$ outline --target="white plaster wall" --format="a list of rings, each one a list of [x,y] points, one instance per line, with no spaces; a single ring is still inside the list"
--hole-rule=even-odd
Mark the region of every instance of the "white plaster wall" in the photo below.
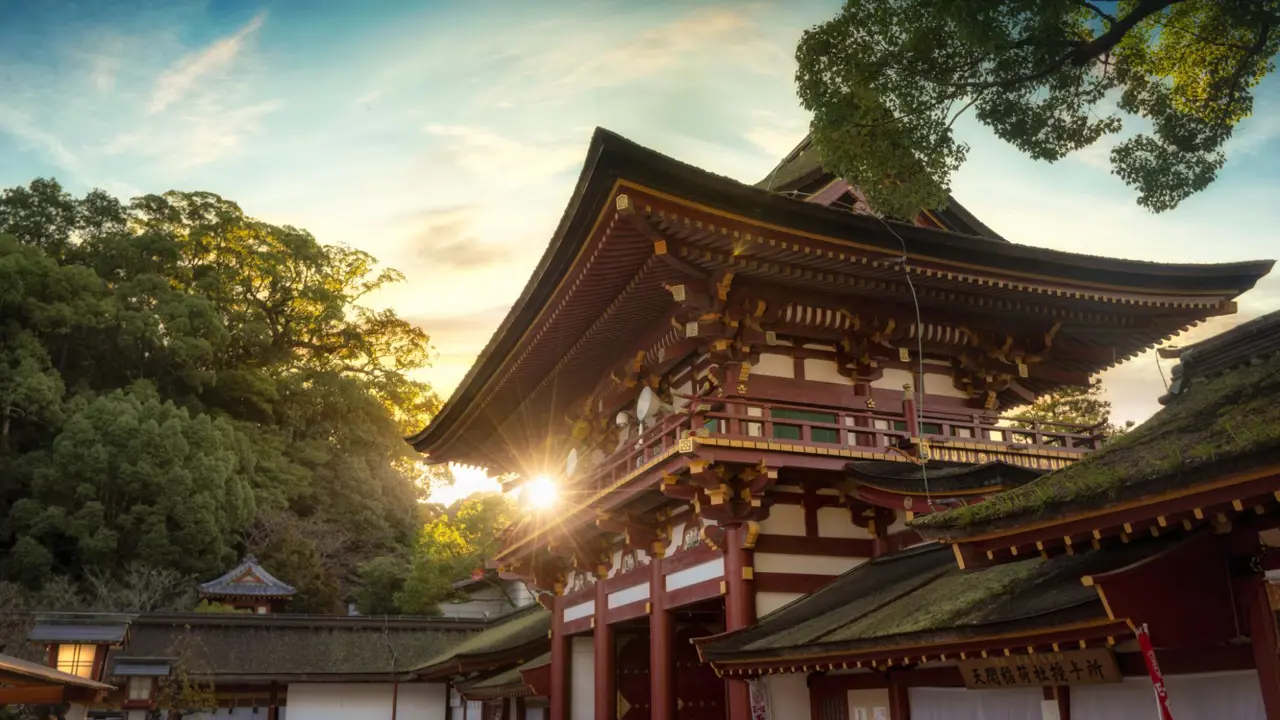
[[[541,707],[531,707],[526,709],[526,715],[524,720],[544,720],[545,717],[546,709]]]
[[[979,718],[983,720],[1043,720],[1043,691],[1040,687],[991,690],[970,690],[963,688],[945,688],[928,687],[908,689],[911,720],[951,720],[955,718]],[[1073,696],[1072,701],[1072,717],[1077,718]],[[1132,716],[1135,720],[1141,720],[1142,714]],[[1154,713],[1154,697],[1150,709]]]
[[[764,375],[787,378],[795,378],[795,366],[794,359],[789,355],[770,353],[761,353],[757,364],[751,367],[751,375]]]
[[[1165,676],[1171,714],[1177,720],[1264,720],[1266,716],[1256,671]],[[1155,699],[1149,678],[1125,678],[1122,683],[1078,686],[1071,689],[1071,715],[1074,720],[1124,720],[1146,716],[1156,717]]]
[[[666,576],[666,588],[668,592],[723,576],[724,572],[724,556],[719,556],[712,560],[671,574]]]
[[[819,358],[805,358],[804,363],[804,373],[806,381],[823,382],[844,385],[851,385],[852,381],[839,373],[836,363],[832,360]]]
[[[571,642],[571,672],[570,683],[571,691],[569,720],[594,720],[594,692],[595,688],[594,675],[594,656],[593,637],[574,637]]]
[[[649,590],[649,584],[647,581],[638,585],[632,586],[608,595],[607,600],[609,609],[648,599],[650,595]],[[635,574],[639,574],[638,570]]]
[[[564,608],[564,621],[569,622],[593,615],[594,611],[594,600],[589,601]]]
[[[762,592],[756,592],[756,608],[758,617],[762,617],[798,599],[805,594],[802,593]]]
[[[770,718],[781,720],[803,720],[810,717],[810,704],[806,673],[790,673],[765,676],[769,702]]]
[[[965,399],[969,396],[963,391],[955,388],[950,375],[946,374],[930,372],[926,363],[925,384],[925,392],[932,395]],[[911,384],[914,389],[916,382],[916,374],[912,371],[896,368],[885,368],[882,376],[871,383],[872,387],[902,391],[904,384]]]
[[[294,683],[289,685],[287,698],[289,717],[293,720],[386,720],[391,715],[392,685],[388,683]],[[445,685],[437,683],[406,683],[399,686],[397,698],[397,716],[406,720],[443,720],[445,713]]]
[[[804,508],[796,505],[785,505],[775,504],[770,510],[769,516],[759,524],[762,533],[767,534],[801,536],[805,535]]]
[[[834,577],[854,568],[866,560],[865,558],[833,556],[820,556],[765,553],[755,553],[753,567],[755,572],[768,572],[828,575]]]
[[[852,522],[849,509],[845,508],[822,507],[818,509],[817,514],[819,534],[822,537],[847,538],[861,538],[866,539],[871,537],[864,528],[860,527]]]
[[[858,690],[849,690],[847,694],[849,711],[848,716],[849,720],[878,720],[882,717],[886,720],[889,716],[889,694],[887,689],[862,689]]]

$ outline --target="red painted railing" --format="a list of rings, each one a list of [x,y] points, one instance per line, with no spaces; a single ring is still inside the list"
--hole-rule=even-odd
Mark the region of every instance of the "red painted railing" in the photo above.
[[[586,473],[579,487],[600,492],[674,447],[686,432],[746,441],[780,441],[791,445],[824,448],[884,449],[908,438],[907,419],[900,409],[851,408],[783,403],[745,398],[709,398],[685,397],[687,408],[663,419]],[[926,408],[919,416],[920,435],[932,441],[993,443],[1022,451],[1050,450],[1082,455],[1097,448],[1103,438],[1097,426],[1041,421],[1025,421],[984,413],[964,413]]]

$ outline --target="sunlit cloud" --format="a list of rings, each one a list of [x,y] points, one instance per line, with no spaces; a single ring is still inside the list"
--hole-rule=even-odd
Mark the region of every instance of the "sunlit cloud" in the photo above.
[[[261,28],[266,19],[266,11],[254,16],[248,23],[231,35],[218,40],[205,49],[191,53],[178,60],[157,79],[148,108],[151,113],[160,112],[179,100],[201,79],[230,65],[241,51],[247,39]]]

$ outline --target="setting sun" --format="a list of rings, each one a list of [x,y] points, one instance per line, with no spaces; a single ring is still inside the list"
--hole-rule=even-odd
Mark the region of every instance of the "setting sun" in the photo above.
[[[557,497],[557,488],[555,484],[549,477],[541,475],[535,477],[525,484],[522,490],[522,499],[531,507],[539,510],[546,509],[555,504]]]

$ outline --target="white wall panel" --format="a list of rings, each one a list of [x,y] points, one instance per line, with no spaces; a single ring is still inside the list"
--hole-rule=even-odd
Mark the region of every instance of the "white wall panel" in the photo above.
[[[828,507],[818,508],[817,514],[819,534],[822,537],[847,538],[871,538],[870,534],[863,528],[853,523],[850,515],[850,511],[846,508]]]
[[[800,536],[805,535],[804,508],[797,505],[787,505],[775,504],[770,510],[769,516],[760,523],[761,533],[766,534]]]
[[[576,637],[571,640],[571,684],[570,720],[594,720],[594,708],[595,674],[593,637]]]
[[[640,584],[609,594],[607,599],[609,608],[613,608],[649,599],[649,583],[645,582]]]
[[[391,716],[392,685],[388,683],[294,683],[289,685],[287,699],[290,720],[386,720]],[[437,683],[406,683],[399,686],[397,698],[397,718],[417,720],[443,720],[445,713],[445,685]]]
[[[564,608],[564,621],[569,622],[593,615],[595,603],[593,600]]]
[[[910,711],[912,720],[1042,720],[1042,708],[1043,692],[1040,687],[1001,690],[968,690],[964,688],[909,688]],[[1077,718],[1073,696],[1072,717]]]
[[[756,600],[757,616],[762,617],[786,605],[803,596],[803,593],[765,592],[756,592]]]
[[[850,570],[866,561],[866,558],[853,557],[800,555],[757,552],[753,564],[754,572],[799,573],[829,575],[834,577]]]
[[[793,356],[773,353],[761,353],[757,364],[751,367],[751,375],[764,375],[787,378],[795,378],[795,362]]]
[[[802,673],[777,674],[766,677],[770,713],[768,717],[780,720],[804,720],[810,716],[809,690],[807,684],[807,676]]]
[[[666,591],[671,591],[723,576],[724,572],[724,556],[719,556],[711,561],[678,571],[666,576]]]

